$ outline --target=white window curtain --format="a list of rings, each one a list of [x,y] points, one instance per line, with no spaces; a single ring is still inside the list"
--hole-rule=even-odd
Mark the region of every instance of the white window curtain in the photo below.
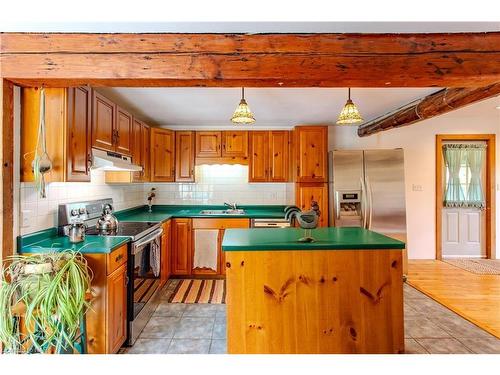
[[[482,190],[482,186],[481,175],[486,153],[486,144],[447,144],[443,146],[443,153],[446,167],[448,171],[448,180],[444,196],[443,203],[445,207],[473,207],[483,209],[485,206],[484,194]],[[465,192],[460,179],[461,169],[464,168],[468,169],[465,174],[471,176],[465,183]]]

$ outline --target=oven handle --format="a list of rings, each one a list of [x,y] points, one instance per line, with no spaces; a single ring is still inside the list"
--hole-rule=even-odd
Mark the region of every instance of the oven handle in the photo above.
[[[160,228],[149,235],[144,239],[137,243],[133,243],[133,248],[132,253],[133,255],[137,254],[136,249],[142,248],[145,245],[154,241],[157,237],[161,236],[163,232],[163,228]]]

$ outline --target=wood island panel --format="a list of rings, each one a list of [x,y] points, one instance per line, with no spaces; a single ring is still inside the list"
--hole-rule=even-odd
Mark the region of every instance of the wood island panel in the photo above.
[[[294,251],[229,251],[225,252],[227,283],[227,338],[228,352],[233,354],[252,353],[266,354],[309,353],[404,353],[403,293],[402,276],[402,250],[326,250],[320,251],[298,250]]]

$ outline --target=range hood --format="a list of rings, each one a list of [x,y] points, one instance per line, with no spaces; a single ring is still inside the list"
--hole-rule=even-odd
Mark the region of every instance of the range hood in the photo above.
[[[132,164],[132,158],[128,156],[122,155],[118,153],[96,149],[93,148],[92,151],[93,161],[92,168],[94,169],[114,171],[124,171],[139,172],[143,170],[142,166]]]

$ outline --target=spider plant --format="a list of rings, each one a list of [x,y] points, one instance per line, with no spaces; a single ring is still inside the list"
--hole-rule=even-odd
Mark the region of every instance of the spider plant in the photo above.
[[[92,277],[91,271],[85,259],[79,252],[67,251],[30,255],[16,255],[8,258],[3,268],[0,284],[0,341],[4,347],[4,351],[12,353],[34,352],[45,353],[66,351],[74,349],[73,343],[79,334],[80,320],[90,306],[85,297],[89,290]],[[23,330],[19,325],[20,321],[23,325]],[[23,319],[18,319],[21,314]]]

